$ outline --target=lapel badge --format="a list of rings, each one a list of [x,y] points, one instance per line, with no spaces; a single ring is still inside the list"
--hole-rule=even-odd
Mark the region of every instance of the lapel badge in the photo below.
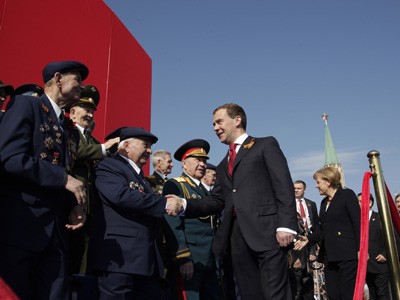
[[[61,138],[62,134],[58,132],[56,134],[56,141],[58,144],[62,144],[62,142]]]
[[[43,103],[41,104],[43,111],[44,109],[45,113],[48,113],[49,112],[49,108]]]
[[[52,164],[58,165],[59,163],[59,152],[55,152],[54,151],[53,156]]]
[[[40,159],[42,160],[46,158],[47,157],[47,153],[43,152],[41,152],[40,155]]]
[[[54,142],[52,138],[50,137],[46,137],[44,143],[44,144],[47,149],[53,149],[54,147]]]

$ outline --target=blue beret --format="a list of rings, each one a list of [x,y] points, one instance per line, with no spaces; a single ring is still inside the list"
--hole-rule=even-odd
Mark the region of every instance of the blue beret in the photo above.
[[[41,86],[34,84],[25,84],[20,86],[15,89],[15,95],[22,95],[35,96],[40,97],[44,92],[43,88]]]
[[[14,95],[14,88],[10,85],[4,84],[1,80],[0,83],[0,88],[4,89],[4,90],[6,93],[6,95],[10,95],[10,96]]]
[[[154,144],[158,141],[157,137],[151,133],[147,131],[142,128],[136,127],[122,127],[115,130],[111,133],[107,135],[105,139],[108,140],[116,137],[120,137],[121,142],[122,141],[129,138],[148,139]]]
[[[216,170],[216,166],[210,163],[207,163],[206,165],[206,169]]]
[[[58,62],[53,62],[46,65],[42,72],[44,83],[46,83],[53,78],[54,74],[57,72],[64,74],[72,71],[76,71],[79,72],[81,77],[82,81],[86,79],[88,75],[89,71],[87,67],[83,64],[79,62],[75,61],[62,61]]]
[[[208,159],[207,155],[210,149],[210,145],[209,144],[206,140],[200,139],[195,139],[187,142],[178,148],[174,154],[174,158],[179,161],[183,160],[187,157],[204,157]]]

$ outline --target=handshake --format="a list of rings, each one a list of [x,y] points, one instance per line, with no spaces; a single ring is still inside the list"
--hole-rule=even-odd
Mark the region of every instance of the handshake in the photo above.
[[[176,216],[180,214],[183,210],[183,202],[181,198],[175,195],[166,195],[167,201],[166,206],[165,213],[171,216]]]

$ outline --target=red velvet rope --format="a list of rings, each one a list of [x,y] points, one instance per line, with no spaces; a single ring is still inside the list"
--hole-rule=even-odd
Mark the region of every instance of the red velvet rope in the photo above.
[[[390,212],[393,224],[395,229],[400,236],[400,217],[397,209],[395,205],[394,201],[388,188],[385,182],[385,186],[388,200],[389,204]]]
[[[11,300],[19,300],[19,299],[12,290],[2,278],[0,278],[0,299]]]
[[[370,187],[369,180],[373,173],[371,172],[365,172],[363,180],[362,189],[361,212],[361,225],[360,223],[361,230],[360,237],[359,258],[355,289],[353,296],[353,300],[361,300],[363,299],[366,274],[367,268],[368,252],[369,230],[369,209]]]

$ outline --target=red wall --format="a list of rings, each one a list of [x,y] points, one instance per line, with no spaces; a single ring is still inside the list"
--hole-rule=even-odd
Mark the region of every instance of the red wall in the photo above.
[[[87,65],[90,71],[89,75],[84,83],[94,85],[99,89],[101,97],[99,106],[95,116],[96,124],[94,135],[101,141],[107,133],[121,126],[138,126],[150,130],[151,96],[151,59],[112,11],[100,0],[0,0],[0,56],[1,60],[0,75],[0,80],[15,87],[25,83],[35,83],[43,86],[43,80],[41,75],[43,68],[48,62],[64,60],[77,60]]]

